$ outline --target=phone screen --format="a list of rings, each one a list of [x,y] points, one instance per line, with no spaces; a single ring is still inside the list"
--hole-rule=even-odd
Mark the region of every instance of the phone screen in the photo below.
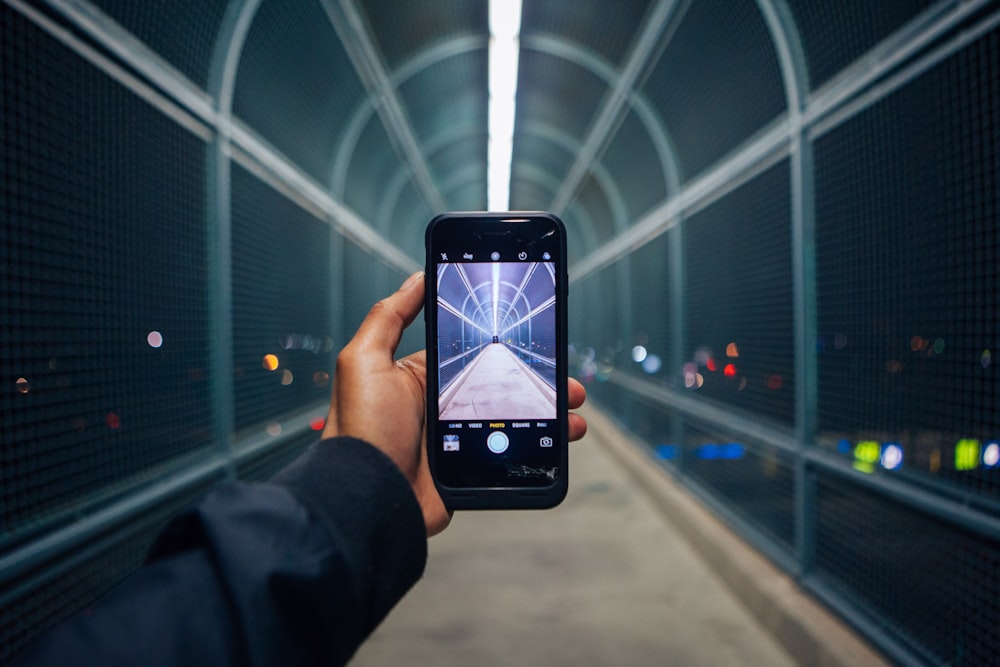
[[[428,235],[429,306],[433,311],[428,320],[429,351],[434,357],[428,360],[429,443],[432,472],[439,485],[451,489],[534,489],[565,486],[565,386],[565,257],[561,225],[548,217],[525,216],[516,222],[482,217],[432,222]]]

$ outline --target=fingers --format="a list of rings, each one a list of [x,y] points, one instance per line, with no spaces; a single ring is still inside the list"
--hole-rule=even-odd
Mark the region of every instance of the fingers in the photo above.
[[[587,431],[587,423],[584,417],[575,413],[569,413],[568,418],[568,425],[569,441],[577,441],[583,438]]]
[[[568,407],[571,409],[576,409],[581,407],[585,401],[586,397],[586,389],[580,382],[573,378],[569,378],[568,383]]]
[[[390,356],[394,353],[402,336],[403,331],[416,317],[422,308],[424,296],[423,283],[424,274],[421,270],[409,277],[395,293],[383,299],[374,305],[359,328],[351,343],[370,350],[388,351]]]

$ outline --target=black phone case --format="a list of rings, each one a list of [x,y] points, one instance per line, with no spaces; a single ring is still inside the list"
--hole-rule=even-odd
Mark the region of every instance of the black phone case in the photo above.
[[[546,212],[516,211],[512,212],[455,212],[438,215],[429,222],[425,234],[426,258],[425,262],[426,282],[424,315],[426,332],[427,369],[427,449],[429,466],[438,491],[448,509],[545,509],[555,507],[565,498],[568,487],[568,425],[567,384],[568,373],[567,304],[568,289],[566,263],[566,237],[564,224],[556,215]],[[552,485],[539,487],[456,487],[443,485],[435,473],[437,457],[441,455],[440,446],[441,436],[437,431],[438,407],[438,339],[436,316],[436,265],[433,259],[432,237],[435,227],[443,222],[463,219],[480,221],[543,218],[554,223],[560,237],[556,304],[557,354],[556,367],[557,425],[559,436],[560,453],[558,478]]]

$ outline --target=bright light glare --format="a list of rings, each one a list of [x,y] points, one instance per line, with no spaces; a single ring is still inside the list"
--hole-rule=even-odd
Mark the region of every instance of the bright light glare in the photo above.
[[[902,448],[899,444],[893,443],[885,444],[881,455],[880,462],[883,467],[888,470],[898,470],[902,465],[904,457],[904,453]]]
[[[518,38],[520,29],[522,8],[520,1],[504,0],[491,0],[489,10],[489,27],[491,35],[496,38],[509,40]]]
[[[992,468],[1000,464],[1000,443],[996,442],[991,442],[986,445],[983,454],[983,462],[986,467]]]
[[[521,0],[490,0],[489,21],[491,34],[489,52],[489,124],[487,182],[488,210],[505,211],[509,209],[510,179],[519,58],[519,33],[521,18]]]

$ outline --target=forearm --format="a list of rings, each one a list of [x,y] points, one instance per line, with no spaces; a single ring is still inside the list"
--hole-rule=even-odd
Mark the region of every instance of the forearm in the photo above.
[[[216,489],[193,509],[172,522],[153,549],[149,563],[87,614],[62,625],[41,640],[26,654],[26,664],[88,664],[195,665],[250,664],[257,665],[334,664],[346,662],[363,640],[421,574],[426,558],[426,537],[421,511],[404,478],[388,459],[367,444],[350,438],[321,442],[268,484],[231,484]]]

